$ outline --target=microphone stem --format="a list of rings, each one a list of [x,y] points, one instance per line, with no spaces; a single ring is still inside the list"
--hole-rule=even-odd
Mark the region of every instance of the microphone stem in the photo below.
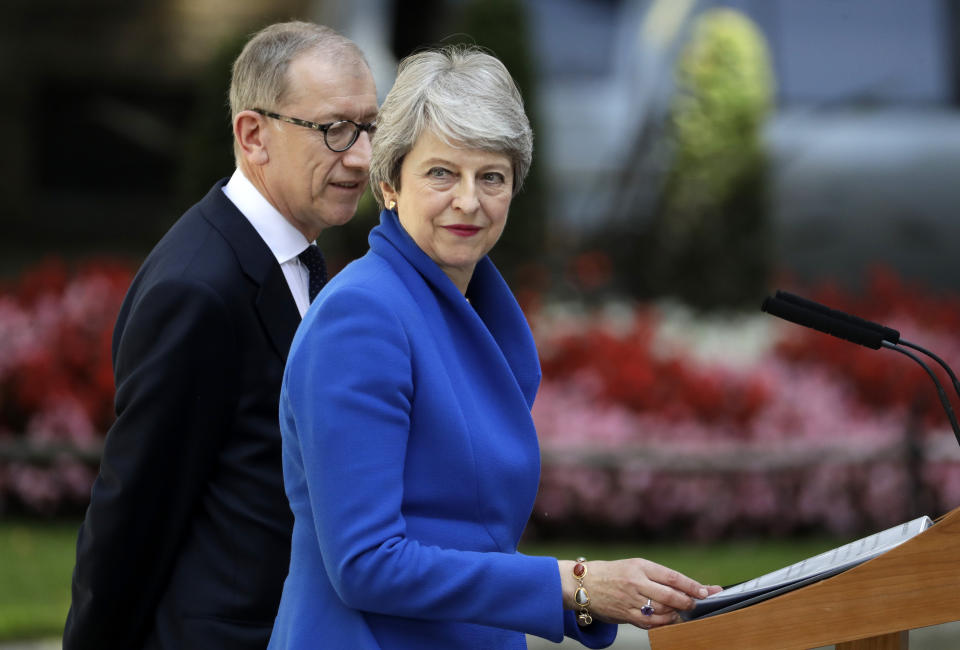
[[[952,382],[955,391],[960,398],[960,383],[952,370],[940,357],[916,344],[912,343],[901,338],[898,344],[912,348],[919,351],[929,357],[935,360],[948,374]]]
[[[884,340],[881,345],[885,348],[896,351],[911,358],[919,364],[928,374],[933,381],[936,387],[940,401],[947,415],[956,438],[960,445],[960,427],[957,422],[954,412],[948,400],[941,384],[932,371],[918,356]]]

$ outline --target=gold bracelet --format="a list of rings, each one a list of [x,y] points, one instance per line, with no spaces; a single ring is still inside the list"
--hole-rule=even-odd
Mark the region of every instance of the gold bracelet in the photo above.
[[[574,600],[580,610],[577,616],[577,624],[582,627],[589,625],[594,621],[588,610],[588,606],[591,600],[583,584],[583,580],[587,573],[586,558],[580,556],[573,568],[573,574],[578,586],[575,592]]]

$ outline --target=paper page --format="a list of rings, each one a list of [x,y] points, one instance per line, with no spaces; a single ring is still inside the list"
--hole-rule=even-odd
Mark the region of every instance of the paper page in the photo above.
[[[866,537],[740,584],[735,585],[708,597],[702,601],[723,600],[738,595],[744,595],[771,589],[805,579],[818,574],[861,563],[891,549],[933,525],[932,519],[924,516]]]

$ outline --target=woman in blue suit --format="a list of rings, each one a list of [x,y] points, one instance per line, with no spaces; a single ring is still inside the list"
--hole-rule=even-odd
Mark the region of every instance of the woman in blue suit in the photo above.
[[[396,83],[382,106],[373,145],[371,186],[384,211],[369,237],[370,251],[330,281],[307,313],[291,347],[280,400],[285,486],[295,518],[290,565],[270,648],[391,648],[524,648],[526,632],[559,642],[566,633],[590,647],[605,647],[615,639],[616,623],[628,622],[648,628],[676,621],[677,613],[715,589],[641,558],[611,562],[577,562],[517,554],[517,544],[532,509],[539,482],[539,447],[530,412],[540,379],[538,356],[523,312],[487,255],[503,232],[511,199],[519,189],[532,159],[532,134],[514,81],[498,59],[475,49],[451,48],[412,55],[401,63]]]

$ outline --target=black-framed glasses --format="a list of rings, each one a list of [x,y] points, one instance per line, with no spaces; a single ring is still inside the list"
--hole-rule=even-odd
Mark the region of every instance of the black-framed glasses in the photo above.
[[[326,146],[333,152],[342,152],[348,150],[357,140],[361,131],[366,131],[372,139],[377,127],[375,122],[359,123],[350,120],[341,120],[322,124],[297,118],[282,115],[259,108],[253,108],[252,110],[264,116],[307,128],[322,132]]]

